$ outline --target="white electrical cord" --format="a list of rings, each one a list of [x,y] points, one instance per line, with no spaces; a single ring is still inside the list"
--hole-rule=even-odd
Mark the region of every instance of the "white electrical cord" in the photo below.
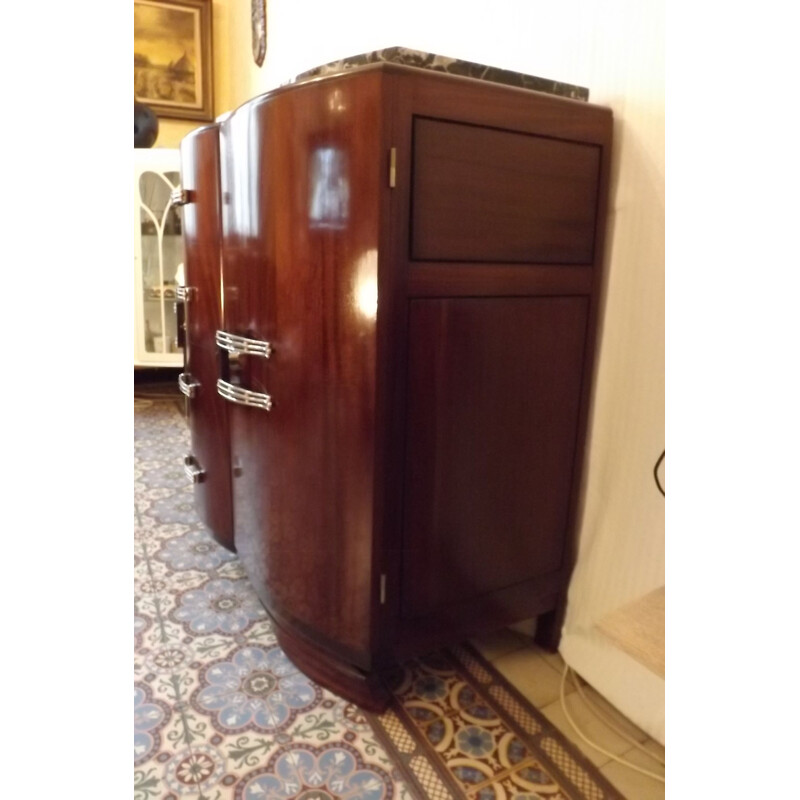
[[[570,668],[566,665],[562,675],[560,687],[560,702],[565,715],[569,723],[580,738],[587,744],[613,760],[621,764],[665,784],[665,777],[626,761],[611,753],[590,740],[580,730],[568,712],[565,700],[565,686],[567,674]],[[579,694],[583,697],[582,693],[579,690]],[[649,751],[644,751],[651,755]]]
[[[581,682],[576,673],[572,670],[572,679],[578,693],[588,708],[594,715],[598,719],[618,735],[630,743],[635,747],[664,766],[666,762],[659,755],[649,750],[643,745],[616,725],[613,720],[604,713],[584,692],[581,686]]]

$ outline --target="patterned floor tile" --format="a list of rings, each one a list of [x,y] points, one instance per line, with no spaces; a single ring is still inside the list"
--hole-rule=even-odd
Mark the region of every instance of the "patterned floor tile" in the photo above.
[[[384,678],[394,700],[383,715],[371,715],[320,687],[296,669],[277,645],[271,622],[250,585],[236,556],[217,544],[195,515],[193,495],[179,464],[189,445],[187,427],[178,404],[170,400],[135,400],[134,549],[134,800],[477,800],[621,800],[618,791],[476,651],[468,647],[454,648],[403,664]]]
[[[323,800],[329,797],[357,800],[410,800],[411,796],[395,763],[376,739],[371,724],[358,708],[322,689],[297,670],[279,648],[269,620],[234,554],[219,546],[199,522],[180,462],[188,443],[188,431],[175,403],[138,401],[135,411],[134,540],[134,685],[135,691],[134,800],[256,800],[273,797]]]

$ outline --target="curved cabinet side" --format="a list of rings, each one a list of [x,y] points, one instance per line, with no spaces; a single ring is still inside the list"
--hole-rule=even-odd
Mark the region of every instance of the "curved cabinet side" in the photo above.
[[[230,550],[234,549],[228,409],[224,400],[217,394],[218,356],[215,335],[221,324],[220,284],[220,198],[219,133],[217,124],[200,128],[181,142],[181,176],[187,202],[183,207],[185,253],[185,285],[187,289],[185,304],[185,373],[198,384],[188,402],[192,452],[196,467],[204,472],[201,482],[195,483],[195,504],[198,515],[218,542]]]

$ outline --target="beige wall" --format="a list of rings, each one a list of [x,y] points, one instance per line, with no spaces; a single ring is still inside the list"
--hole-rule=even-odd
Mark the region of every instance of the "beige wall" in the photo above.
[[[252,87],[256,85],[259,71],[252,58],[250,24],[250,0],[213,0],[213,17],[212,22],[214,74],[214,110],[215,116],[234,108],[253,96]],[[204,123],[160,118],[159,123],[159,132],[155,147],[173,148],[178,147],[183,137]]]

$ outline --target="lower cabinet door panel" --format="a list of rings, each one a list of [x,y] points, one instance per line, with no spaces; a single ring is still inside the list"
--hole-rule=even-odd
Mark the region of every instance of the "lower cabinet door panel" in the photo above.
[[[417,299],[410,301],[408,387],[402,559],[402,617],[408,621],[447,613],[447,606],[466,602],[491,609],[493,596],[515,585],[558,571],[562,564],[575,452],[588,302],[586,297],[502,297],[494,298]]]

